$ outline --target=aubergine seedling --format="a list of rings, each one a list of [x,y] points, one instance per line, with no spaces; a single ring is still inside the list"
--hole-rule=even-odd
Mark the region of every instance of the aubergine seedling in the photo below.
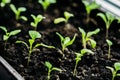
[[[100,29],[99,28],[93,31],[91,31],[87,33],[84,31],[85,30],[79,27],[79,31],[81,32],[82,40],[83,48],[86,49],[87,42],[89,41],[90,43],[90,47],[91,45],[93,49],[94,48],[96,47],[96,41],[91,38],[91,36],[98,33],[99,31],[100,33]]]
[[[110,58],[110,54],[111,46],[113,45],[112,41],[111,41],[107,39],[106,41],[108,45],[109,49],[108,47],[108,60]]]
[[[0,6],[2,7],[6,7],[4,6],[12,1],[11,0],[1,0]]]
[[[95,24],[96,24],[95,20],[91,18],[90,19],[90,14],[92,10],[97,9],[101,6],[100,5],[96,4],[95,0],[91,3],[87,2],[89,1],[82,0],[82,1],[85,6],[85,7],[87,14],[86,22],[89,23],[87,22],[91,21]]]
[[[38,43],[33,46],[34,42],[35,44],[35,39],[40,38],[41,38],[41,34],[39,32],[31,30],[30,32],[29,30],[29,34],[31,38],[31,39],[28,40],[29,44],[29,46],[26,42],[22,41],[19,40],[15,42],[17,43],[21,43],[25,45],[28,50],[28,58],[27,65],[29,65],[30,59],[31,54],[34,50],[35,49],[40,46],[46,47],[49,48],[54,48],[54,46],[49,46],[42,43]]]
[[[114,62],[114,68],[107,66],[105,67],[111,70],[112,74],[112,80],[114,80],[116,76],[120,76],[120,73],[117,72],[120,70],[120,62],[116,62],[115,64]]]
[[[61,41],[62,50],[64,53],[65,48],[68,48],[66,47],[72,45],[76,38],[77,34],[76,33],[71,41],[70,38],[71,37],[65,37],[65,38],[60,34],[57,32],[56,33],[59,37]]]
[[[31,15],[34,20],[34,22],[31,22],[30,25],[34,27],[36,31],[38,23],[42,21],[45,17],[44,17],[41,15],[40,14],[36,16],[32,14]]]
[[[56,0],[38,0],[38,4],[39,2],[42,6],[44,11],[46,11],[51,4],[55,4],[56,2]]]
[[[77,70],[76,69],[79,62],[80,60],[81,62],[82,56],[84,56],[86,54],[93,54],[95,53],[88,49],[83,49],[79,52],[81,53],[76,53],[76,58],[75,59],[76,61],[73,74],[74,76],[77,75]]]
[[[71,17],[75,16],[73,14],[66,11],[64,12],[64,17],[59,17],[59,18],[57,18],[54,20],[54,24],[58,24],[58,23],[64,22],[67,23],[70,18]],[[65,18],[64,18],[65,17]]]
[[[27,17],[19,15],[21,14],[21,12],[25,12],[26,10],[26,8],[24,7],[19,7],[18,9],[14,6],[16,5],[10,4],[10,7],[13,12],[14,12],[16,20],[23,19],[25,21],[27,21]]]
[[[6,27],[2,26],[0,26],[0,30],[1,28],[5,33],[5,35],[3,35],[3,39],[5,42],[5,46],[3,47],[6,47],[6,44],[8,40],[10,37],[11,36],[16,35],[22,31],[20,30],[14,30],[10,32],[7,31]]]
[[[106,40],[108,38],[109,34],[108,35],[109,32],[108,31],[112,22],[116,19],[113,15],[107,12],[108,13],[103,14],[105,13],[98,13],[97,16],[101,17],[105,23],[106,29]]]
[[[62,72],[62,70],[60,68],[54,67],[53,66],[50,62],[47,61],[46,60],[45,65],[48,69],[48,71],[47,80],[50,80],[52,70],[53,71],[57,71]]]

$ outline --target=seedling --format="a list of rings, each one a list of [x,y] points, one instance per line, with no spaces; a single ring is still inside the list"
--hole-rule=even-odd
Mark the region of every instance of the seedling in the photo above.
[[[64,17],[57,18],[54,20],[54,24],[58,24],[58,23],[64,22],[67,23],[70,17],[73,17],[74,15],[73,14],[66,11],[64,12]],[[65,17],[65,18],[64,18]]]
[[[114,68],[107,66],[105,67],[111,70],[112,74],[112,80],[114,80],[116,76],[120,76],[120,73],[116,73],[120,70],[120,62],[117,62],[114,64]]]
[[[3,39],[5,42],[5,46],[6,48],[6,44],[8,40],[10,37],[11,36],[17,35],[17,34],[21,32],[21,30],[14,30],[10,32],[7,31],[6,27],[2,26],[0,26],[0,30],[1,28],[5,33],[5,35],[3,35]]]
[[[110,58],[110,54],[111,46],[114,44],[109,40],[107,39],[106,41],[109,47],[108,50],[108,60]]]
[[[26,8],[24,7],[19,7],[17,10],[15,6],[16,5],[10,4],[10,7],[13,12],[14,12],[16,20],[22,19],[26,21],[27,21],[27,17],[23,16],[20,16],[21,12],[25,12],[26,10]]]
[[[1,7],[5,7],[5,5],[11,2],[11,0],[2,0],[0,4]]]
[[[50,80],[51,74],[51,72],[55,70],[56,71],[62,72],[62,70],[60,68],[54,67],[53,66],[50,62],[46,61],[45,64],[45,65],[48,69],[48,73],[47,80]]]
[[[87,33],[84,31],[85,30],[79,27],[79,31],[81,32],[82,40],[83,48],[86,49],[87,42],[90,41],[90,46],[91,44],[92,48],[95,48],[96,46],[96,41],[92,39],[91,38],[92,35],[97,34],[100,30],[101,29],[97,29],[93,31]]]
[[[29,44],[29,46],[26,42],[22,41],[19,40],[15,42],[17,43],[21,43],[25,45],[28,50],[28,58],[27,65],[29,65],[31,53],[38,47],[41,46],[49,48],[54,48],[54,46],[49,46],[42,43],[38,43],[34,45],[33,44],[35,43],[35,39],[40,38],[41,38],[41,34],[39,32],[31,30],[30,32],[29,30],[29,34],[31,38],[31,39],[28,40]]]
[[[56,0],[38,0],[38,4],[39,2],[42,6],[44,11],[46,11],[51,4],[55,4],[56,2]]]
[[[87,17],[86,22],[88,23],[90,21],[94,22],[96,24],[94,20],[91,18],[90,19],[90,14],[92,10],[97,9],[101,6],[100,5],[96,4],[95,0],[91,3],[87,2],[89,1],[82,0],[82,1],[85,6],[86,11],[87,13]]]
[[[112,14],[108,13],[103,14],[105,13],[98,13],[97,16],[101,17],[105,23],[106,29],[106,38],[107,40],[109,33],[108,35],[109,32],[108,31],[112,22],[116,19],[115,18]]]
[[[83,55],[84,56],[86,54],[94,54],[91,50],[87,49],[83,49],[79,52],[81,53],[76,53],[76,58],[75,59],[76,61],[74,69],[73,75],[77,75],[77,70],[76,69],[79,61],[81,61]]]
[[[65,38],[60,34],[57,32],[56,33],[59,37],[61,41],[62,50],[64,53],[65,48],[68,48],[66,47],[72,45],[75,40],[75,39],[77,35],[76,33],[71,41],[70,38],[71,37],[65,37]]]
[[[36,31],[38,23],[42,21],[45,17],[44,17],[41,15],[40,14],[36,16],[32,14],[31,15],[34,20],[35,21],[30,23],[32,24],[29,24],[35,28]]]

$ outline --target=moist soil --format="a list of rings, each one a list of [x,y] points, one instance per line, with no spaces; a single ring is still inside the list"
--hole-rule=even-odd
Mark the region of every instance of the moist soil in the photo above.
[[[51,80],[111,80],[112,76],[111,71],[105,67],[108,66],[113,67],[114,63],[119,61],[120,59],[120,30],[119,25],[116,20],[111,24],[109,31],[109,39],[114,43],[111,47],[111,57],[109,60],[107,57],[108,50],[108,46],[106,42],[105,33],[105,24],[101,18],[95,16],[98,13],[102,11],[98,10],[93,10],[90,15],[91,18],[94,19],[95,23],[90,21],[89,23],[85,23],[86,17],[86,13],[84,4],[79,0],[57,0],[57,3],[55,4],[50,5],[46,12],[42,10],[42,6],[36,1],[30,0],[12,0],[11,4],[14,4],[17,8],[23,6],[27,8],[27,11],[22,13],[21,15],[27,16],[28,20],[29,21],[25,21],[21,20],[17,21],[16,22],[14,13],[11,10],[8,3],[4,8],[0,8],[0,25],[5,27],[10,31],[17,29],[21,29],[22,30],[19,34],[15,36],[11,36],[7,42],[5,48],[5,43],[3,40],[4,31],[0,30],[0,50],[0,55],[8,61],[13,67],[14,68],[26,79],[24,80],[46,80],[47,76],[47,67],[44,65],[45,61],[49,61],[53,66],[62,69],[62,72],[54,71],[51,74]],[[27,64],[27,60],[28,52],[26,48],[23,44],[16,44],[15,42],[18,40],[22,40],[27,42],[30,37],[29,36],[28,31],[34,29],[30,24],[33,20],[30,15],[32,14],[37,15],[37,14],[41,14],[45,16],[47,18],[38,24],[37,30],[42,36],[42,38],[38,39],[36,39],[35,43],[41,43],[41,42],[45,44],[54,46],[57,48],[55,49],[50,49],[42,47],[38,47],[31,55],[31,60],[28,66]],[[94,30],[98,28],[100,28],[100,32],[92,37],[97,42],[97,46],[94,50],[89,46],[86,47],[91,50],[96,54],[92,55],[87,55],[83,56],[77,67],[77,75],[73,77],[73,72],[75,64],[75,59],[76,55],[75,53],[80,51],[83,47],[82,46],[81,34],[78,29],[78,27],[79,27],[83,28],[86,32]],[[76,32],[77,36],[74,43],[65,50],[63,54],[61,54],[61,45],[59,37],[55,33],[58,32],[64,36],[68,36],[72,38]],[[64,17],[63,14],[64,10],[74,14],[74,17],[70,18],[69,22],[65,24],[66,23],[54,24],[53,22],[55,18],[60,17]],[[115,80],[120,80],[120,78],[116,76]]]

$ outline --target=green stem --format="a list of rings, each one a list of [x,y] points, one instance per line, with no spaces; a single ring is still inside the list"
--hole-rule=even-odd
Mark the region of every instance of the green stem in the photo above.
[[[108,54],[108,60],[110,57],[110,47],[109,45]]]
[[[50,80],[50,72],[52,71],[48,70],[48,73],[47,80]]]
[[[106,29],[106,39],[108,39],[108,29]]]
[[[77,73],[77,70],[76,70],[78,62],[77,60],[74,68],[73,76],[74,74],[74,77]]]

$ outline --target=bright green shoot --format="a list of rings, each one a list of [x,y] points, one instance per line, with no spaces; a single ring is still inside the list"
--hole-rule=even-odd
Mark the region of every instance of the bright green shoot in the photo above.
[[[108,13],[103,14],[105,13],[98,13],[97,16],[101,17],[105,23],[106,29],[106,38],[107,40],[109,33],[108,35],[109,32],[108,31],[112,22],[116,19],[115,18],[112,14]]]
[[[29,44],[26,43],[26,42],[18,40],[18,41],[15,42],[17,43],[21,43],[25,45],[28,50],[28,60],[27,65],[29,65],[30,59],[31,54],[34,50],[35,49],[40,46],[43,46],[49,48],[55,48],[52,46],[48,46],[42,43],[38,43],[34,45],[33,44],[35,43],[35,39],[40,38],[41,38],[41,34],[39,32],[31,30],[30,32],[29,30],[29,34],[31,38],[31,39],[28,40]]]
[[[0,4],[1,7],[5,7],[5,5],[11,2],[11,0],[2,0]]]
[[[87,14],[87,22],[88,22],[93,19],[90,19],[90,14],[92,10],[97,9],[100,7],[98,4],[97,5],[95,1],[91,3],[87,2],[89,1],[82,0],[82,1],[85,6],[85,7]]]
[[[17,35],[17,34],[21,32],[21,30],[14,30],[10,32],[7,31],[6,27],[2,26],[0,26],[0,30],[1,28],[5,33],[5,35],[3,35],[3,39],[5,42],[5,46],[6,48],[6,44],[8,40],[10,37],[11,36]]]
[[[44,17],[41,15],[40,14],[36,16],[32,14],[31,15],[34,20],[35,21],[30,23],[32,24],[29,24],[35,28],[36,31],[38,23],[42,21],[45,17]]]
[[[88,49],[83,49],[79,52],[81,53],[76,53],[76,58],[75,59],[76,61],[74,69],[73,75],[77,75],[77,70],[76,69],[79,61],[81,61],[83,55],[84,56],[86,54],[93,54],[95,53]]]
[[[81,32],[82,40],[83,48],[86,49],[87,42],[89,41],[90,43],[90,47],[91,45],[93,49],[94,48],[96,47],[96,41],[91,38],[92,35],[97,34],[100,30],[101,29],[97,29],[93,31],[87,33],[84,31],[85,30],[79,27],[79,31]]]
[[[64,53],[64,51],[67,47],[68,46],[72,45],[76,38],[77,34],[76,33],[71,41],[70,38],[71,37],[65,37],[65,38],[60,34],[57,32],[56,33],[59,37],[61,41],[62,50]]]
[[[27,21],[27,17],[23,16],[20,16],[21,12],[25,12],[26,10],[26,8],[24,7],[19,7],[17,10],[15,6],[16,5],[10,4],[10,7],[13,12],[14,12],[16,20],[23,19],[25,21]]]
[[[109,49],[108,47],[108,60],[110,58],[110,54],[111,46],[113,45],[112,41],[111,41],[107,39],[106,41],[108,45]]]
[[[47,61],[46,60],[45,65],[48,69],[48,73],[47,80],[50,80],[52,70],[53,71],[57,71],[62,72],[62,70],[56,67],[52,67],[54,66],[49,62]]]
[[[120,76],[120,73],[116,73],[120,70],[120,62],[116,62],[114,65],[114,68],[107,66],[105,67],[111,70],[112,74],[112,80],[115,80],[113,79],[117,76]]]
[[[64,13],[64,17],[66,18],[60,17],[61,18],[57,18],[54,20],[54,24],[57,24],[63,22],[67,23],[69,19],[69,18],[75,16],[73,14],[66,11]]]
[[[42,6],[44,11],[46,11],[51,4],[55,4],[56,2],[56,0],[38,0],[38,4],[39,2]]]

